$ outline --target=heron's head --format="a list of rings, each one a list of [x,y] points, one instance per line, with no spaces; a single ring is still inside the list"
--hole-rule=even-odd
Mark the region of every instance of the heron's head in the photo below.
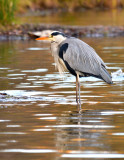
[[[55,31],[51,32],[51,34],[47,37],[42,37],[35,39],[38,40],[50,40],[53,44],[54,42],[59,44],[67,38],[67,36],[63,33],[58,31]]]

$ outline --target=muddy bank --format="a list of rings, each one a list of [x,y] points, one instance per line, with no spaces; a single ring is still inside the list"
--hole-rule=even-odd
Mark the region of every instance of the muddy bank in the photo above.
[[[33,37],[30,37],[28,33],[30,32],[34,32],[46,30],[56,30],[61,31],[71,36],[80,37],[78,38],[87,37],[109,37],[124,36],[124,26],[101,26],[103,25],[95,26],[68,26],[45,24],[22,24],[24,25],[17,26],[13,26],[8,29],[5,31],[0,30],[0,40],[17,40],[22,39],[22,40],[26,39],[30,39]]]

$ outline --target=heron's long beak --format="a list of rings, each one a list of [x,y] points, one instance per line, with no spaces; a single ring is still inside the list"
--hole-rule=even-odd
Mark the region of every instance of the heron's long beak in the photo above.
[[[37,38],[36,40],[50,40],[50,37],[39,37],[41,38]]]

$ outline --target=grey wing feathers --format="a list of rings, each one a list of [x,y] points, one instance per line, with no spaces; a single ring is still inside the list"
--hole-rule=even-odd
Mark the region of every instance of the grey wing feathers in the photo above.
[[[80,72],[80,75],[82,72],[82,76],[84,74],[90,75],[94,75],[94,76],[102,79],[108,83],[112,83],[111,77],[105,68],[106,67],[103,61],[97,54],[94,49],[84,42],[78,39],[74,38],[67,38],[64,43],[68,44],[68,47],[65,53],[63,53],[63,57],[64,61],[68,62],[69,66],[74,70]]]

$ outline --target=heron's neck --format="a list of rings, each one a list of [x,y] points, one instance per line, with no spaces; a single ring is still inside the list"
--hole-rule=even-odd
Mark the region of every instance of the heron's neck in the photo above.
[[[68,38],[66,37],[61,37],[61,38],[58,42],[58,46],[60,44]]]
[[[61,44],[63,41],[67,39],[67,37],[62,37],[60,38],[55,41],[50,42],[53,44],[53,43],[57,45]]]

